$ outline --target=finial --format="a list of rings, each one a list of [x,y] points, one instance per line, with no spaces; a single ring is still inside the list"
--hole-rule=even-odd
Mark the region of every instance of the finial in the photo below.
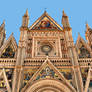
[[[63,16],[67,16],[66,15],[64,11],[64,8],[63,10]]]
[[[62,23],[64,28],[68,27],[69,28],[71,29],[70,26],[68,17],[65,13],[63,8],[62,14],[63,12],[62,17]]]
[[[22,27],[28,27],[29,19],[28,13],[28,9],[27,8],[26,12],[23,17],[22,22]]]
[[[86,28],[89,29],[90,28],[88,24],[88,22],[86,22]]]
[[[5,20],[3,20],[3,24],[5,24]]]
[[[64,15],[64,8],[62,12],[63,12]]]
[[[3,20],[3,23],[1,25],[2,28],[5,27],[5,20]]]
[[[26,14],[28,17],[28,10],[27,8],[25,16]]]
[[[44,8],[44,13],[46,13],[47,9],[48,8]]]

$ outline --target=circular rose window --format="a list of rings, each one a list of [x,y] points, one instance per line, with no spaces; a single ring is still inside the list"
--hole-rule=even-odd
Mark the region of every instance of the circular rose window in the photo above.
[[[42,52],[46,53],[47,55],[50,51],[51,52],[52,49],[51,46],[47,45],[43,45],[41,48]]]

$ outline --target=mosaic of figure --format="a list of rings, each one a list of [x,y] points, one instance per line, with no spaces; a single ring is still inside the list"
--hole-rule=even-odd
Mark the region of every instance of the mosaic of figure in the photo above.
[[[58,28],[54,25],[56,24],[54,24],[50,21],[48,17],[44,17],[33,29],[56,29]]]
[[[15,52],[12,46],[11,45],[9,46],[4,50],[2,56],[1,54],[1,58],[14,58]]]

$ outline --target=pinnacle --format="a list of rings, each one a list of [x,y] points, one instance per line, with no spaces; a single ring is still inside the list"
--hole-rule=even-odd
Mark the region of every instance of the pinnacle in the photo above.
[[[3,24],[5,24],[5,20],[3,20]]]
[[[87,22],[86,24],[86,28],[89,29],[90,28]]]
[[[2,22],[1,27],[4,27],[5,25],[5,20],[3,20],[3,24]]]
[[[45,14],[48,12],[45,10],[44,13]]]
[[[63,10],[63,16],[67,16],[66,15],[64,11],[64,8]]]
[[[28,16],[28,8],[26,11],[26,15]]]
[[[28,16],[28,9],[27,9],[25,14],[24,15],[24,16]]]
[[[44,8],[44,13],[48,12],[47,11],[47,8]]]

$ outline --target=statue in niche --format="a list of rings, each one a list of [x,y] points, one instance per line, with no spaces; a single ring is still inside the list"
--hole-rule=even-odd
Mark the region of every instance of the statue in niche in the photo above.
[[[28,40],[27,49],[27,53],[30,54],[32,53],[32,39],[30,39]]]

